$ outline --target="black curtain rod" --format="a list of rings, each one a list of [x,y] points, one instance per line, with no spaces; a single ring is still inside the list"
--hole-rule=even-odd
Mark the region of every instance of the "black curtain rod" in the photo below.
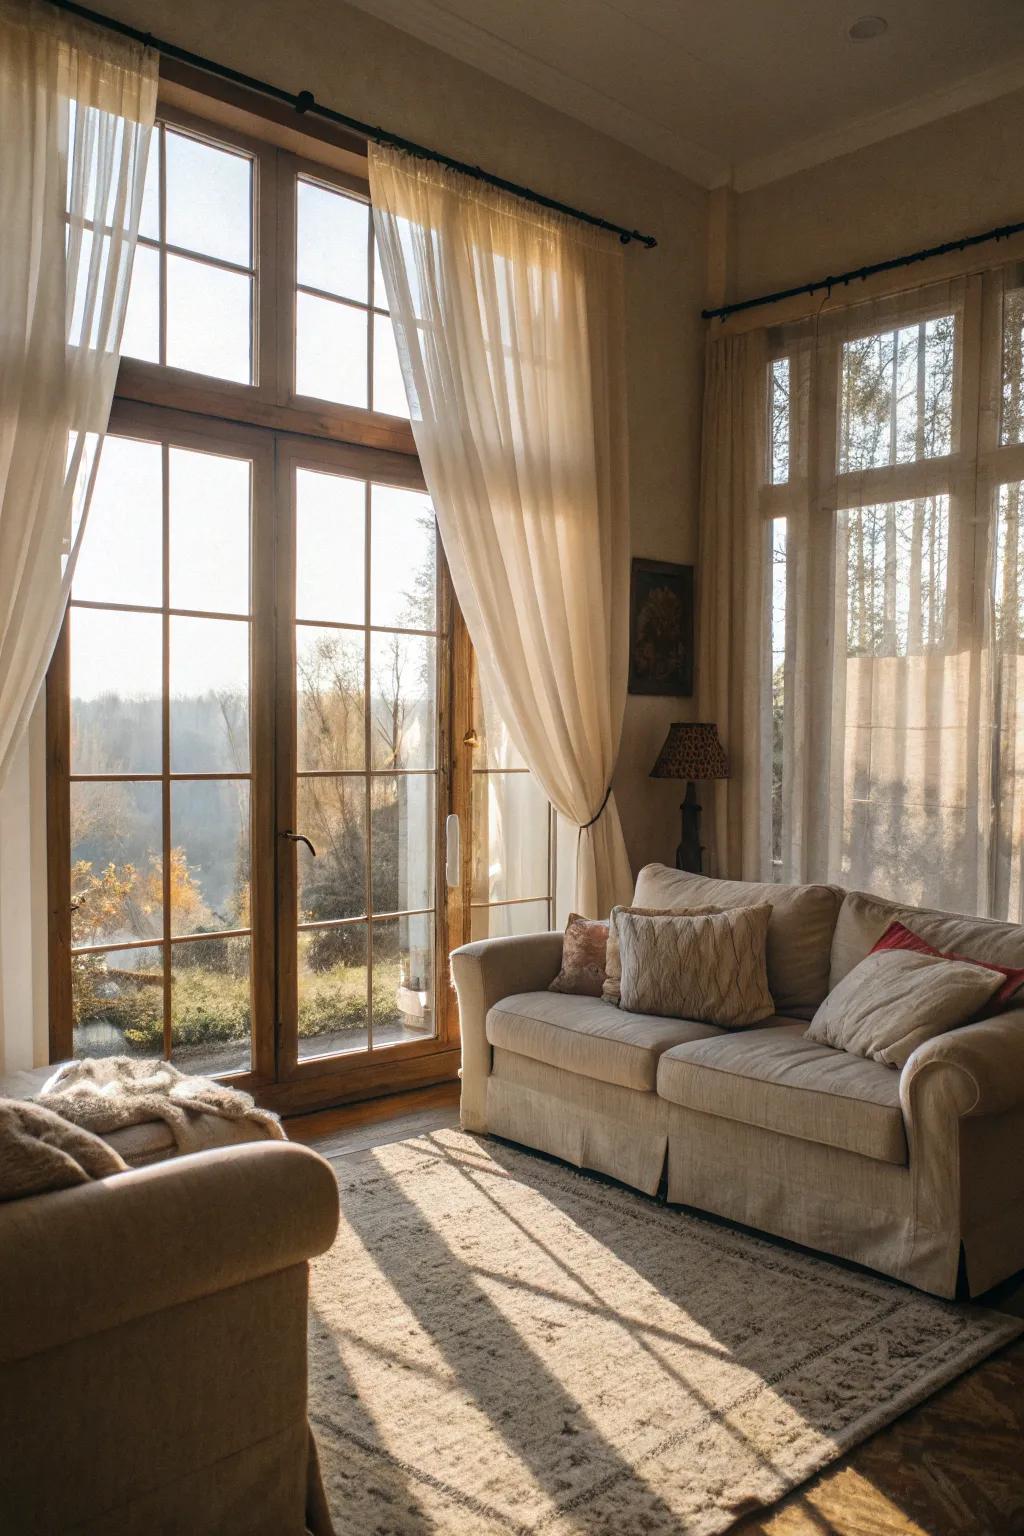
[[[995,228],[974,235],[848,271],[813,282],[711,309],[702,309],[702,319],[719,319],[723,321],[730,315],[759,307],[771,305],[793,297],[811,295],[824,290],[830,295],[833,288],[846,285],[855,280],[864,280],[873,275],[914,265],[941,256],[993,241],[997,242],[1024,231],[1024,221]]]
[[[138,42],[168,57],[293,107],[297,114],[313,114],[380,144],[388,144],[416,157],[436,162],[462,174],[515,195],[524,200],[569,216],[578,221],[619,235],[622,244],[636,242],[649,250],[658,244],[655,238],[575,208],[508,180],[340,112],[319,103],[308,89],[294,94],[265,81],[257,79],[68,0],[50,0],[56,7]]]

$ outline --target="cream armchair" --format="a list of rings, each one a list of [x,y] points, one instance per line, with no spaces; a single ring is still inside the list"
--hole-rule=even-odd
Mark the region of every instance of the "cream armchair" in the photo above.
[[[307,1259],[330,1246],[338,1223],[337,1187],[329,1165],[307,1148],[269,1141],[178,1158],[81,1186],[0,1205],[0,1530],[25,1536],[73,1532],[89,1536],[300,1536],[305,1527],[310,1451],[306,1412]]]

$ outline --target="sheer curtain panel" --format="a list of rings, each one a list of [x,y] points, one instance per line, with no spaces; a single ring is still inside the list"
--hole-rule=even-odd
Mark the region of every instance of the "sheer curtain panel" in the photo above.
[[[516,747],[556,810],[579,828],[575,904],[582,914],[600,915],[631,894],[631,875],[611,785],[618,749],[626,689],[629,540],[626,455],[622,246],[614,238],[387,147],[370,146],[370,179],[375,228],[417,444],[455,586],[483,678]]]
[[[64,14],[39,0],[0,0],[0,225],[4,250],[0,266],[0,794],[24,739],[63,616],[98,443],[107,423],[114,387],[156,100],[157,58],[149,50]],[[11,996],[7,968],[3,995]],[[8,870],[1,888],[12,889]]]
[[[827,880],[909,902],[1024,922],[1024,505],[1024,270],[1014,266],[968,275],[770,329],[763,334],[765,447],[761,459],[760,515],[771,551],[772,591],[761,644],[771,664],[761,736],[766,760],[760,787],[771,789],[769,869],[781,880]]]

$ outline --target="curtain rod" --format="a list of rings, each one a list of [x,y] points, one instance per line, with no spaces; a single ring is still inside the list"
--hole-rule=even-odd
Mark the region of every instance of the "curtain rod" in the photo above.
[[[649,250],[658,244],[655,238],[578,209],[474,166],[321,104],[308,89],[292,93],[270,83],[250,76],[149,34],[69,0],[50,0],[56,7],[142,44],[165,56],[289,105],[300,115],[311,114],[351,130],[369,140],[397,148],[415,157],[436,162],[469,177],[486,183],[532,203],[569,216],[578,221],[619,235],[622,244],[636,242]]]
[[[701,317],[706,320],[717,318],[724,321],[728,316],[755,308],[774,304],[790,298],[813,294],[824,289],[830,295],[833,288],[857,280],[864,280],[876,274],[911,266],[928,260],[989,242],[996,242],[1024,231],[1024,221],[991,229],[982,233],[952,241],[801,285],[715,308],[701,310]]]

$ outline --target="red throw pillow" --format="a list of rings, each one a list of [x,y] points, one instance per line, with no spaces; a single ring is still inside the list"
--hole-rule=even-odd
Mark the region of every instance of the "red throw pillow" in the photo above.
[[[898,921],[893,921],[872,948],[871,953],[885,950],[904,949],[951,960],[962,961],[1001,973],[1006,979],[1004,983],[992,997],[991,1003],[995,1005],[1007,1004],[1024,983],[1024,968],[1014,968],[977,959],[957,953],[940,951]]]

